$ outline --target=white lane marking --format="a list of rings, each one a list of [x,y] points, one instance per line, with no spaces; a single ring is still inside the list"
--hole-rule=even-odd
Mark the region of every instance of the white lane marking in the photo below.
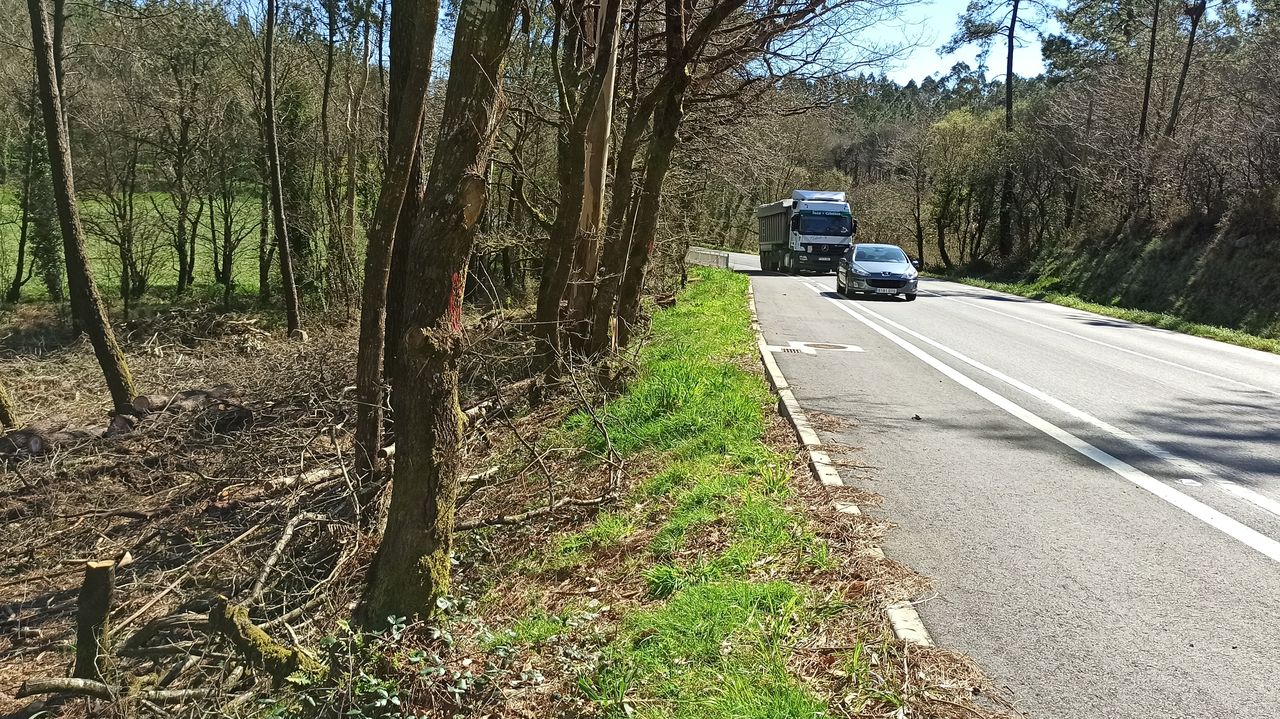
[[[1064,445],[1108,469],[1137,486],[1275,561],[1280,562],[1280,543],[1209,506],[1187,495],[1096,447],[972,379],[839,301],[828,297],[829,302],[965,388]]]
[[[1006,384],[1029,395],[1150,455],[1217,487],[1226,492],[1251,503],[1275,515],[1280,517],[1280,503],[1247,487],[1224,478],[1212,469],[1193,461],[1181,457],[1154,443],[1113,425],[1050,395],[929,338],[868,308],[860,306],[859,310],[900,331],[905,333]]]
[[[983,306],[974,302],[929,292],[929,294],[954,302],[979,309],[1075,338],[1087,342],[1160,363],[1186,371],[1243,387],[1251,390],[1279,396],[1280,393],[1245,382],[1188,366],[1183,364],[1119,346],[1018,316],[999,310]]]

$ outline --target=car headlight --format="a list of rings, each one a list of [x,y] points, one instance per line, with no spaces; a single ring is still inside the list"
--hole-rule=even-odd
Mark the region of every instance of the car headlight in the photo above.
[[[856,265],[851,265],[850,268],[853,273],[857,276],[861,277],[865,277],[871,274]]]

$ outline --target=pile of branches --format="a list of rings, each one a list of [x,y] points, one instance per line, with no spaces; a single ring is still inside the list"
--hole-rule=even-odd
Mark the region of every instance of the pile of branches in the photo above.
[[[160,715],[183,708],[232,716],[299,670],[323,676],[331,659],[310,652],[356,609],[378,533],[379,514],[388,493],[383,479],[361,482],[352,473],[354,398],[346,361],[334,367],[333,354],[314,346],[275,361],[278,370],[267,377],[235,377],[237,383],[136,398],[128,427],[78,428],[42,423],[9,434],[0,493],[0,525],[14,540],[6,547],[0,587],[0,714],[24,705],[6,706],[7,697],[77,697],[120,702]],[[588,514],[617,497],[623,468],[611,448],[604,453],[598,477],[575,477],[566,470],[578,449],[548,446],[543,433],[577,411],[608,436],[595,409],[602,395],[589,368],[571,367],[536,409],[524,406],[538,380],[516,378],[532,364],[530,341],[508,311],[480,318],[467,357],[468,468],[460,498],[459,531],[557,521]],[[73,662],[58,648],[73,644],[89,653]],[[394,445],[384,451],[394,461]]]

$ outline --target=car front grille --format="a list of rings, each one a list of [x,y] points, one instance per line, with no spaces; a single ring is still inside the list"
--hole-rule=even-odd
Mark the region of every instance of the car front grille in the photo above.
[[[889,288],[898,289],[906,286],[909,281],[902,279],[880,279],[872,278],[867,280],[868,286],[875,288]]]

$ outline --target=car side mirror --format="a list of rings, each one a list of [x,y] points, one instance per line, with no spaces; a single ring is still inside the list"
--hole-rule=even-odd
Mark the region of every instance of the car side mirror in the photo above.
[[[919,260],[912,260],[911,264],[918,270],[922,269],[922,262]]]

